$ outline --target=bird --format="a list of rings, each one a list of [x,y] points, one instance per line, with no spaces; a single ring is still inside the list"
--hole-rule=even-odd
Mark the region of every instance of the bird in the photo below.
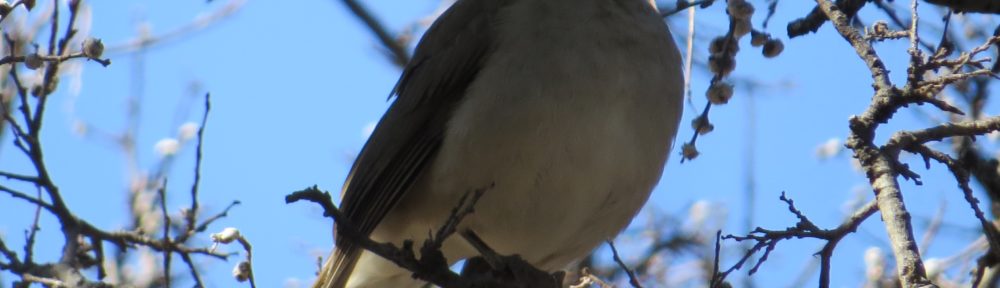
[[[682,115],[684,80],[680,53],[662,16],[649,0],[458,0],[437,18],[422,36],[391,93],[394,99],[359,153],[342,188],[340,209],[356,230],[376,241],[400,245],[405,239],[420,243],[442,225],[467,191],[489,187],[458,227],[472,231],[501,255],[518,255],[535,267],[548,271],[564,269],[622,231],[645,203],[663,173]],[[335,245],[312,287],[420,287],[427,284],[413,278],[409,272],[349,242],[335,232]],[[441,251],[450,263],[477,256],[476,250],[460,237],[445,239]]]

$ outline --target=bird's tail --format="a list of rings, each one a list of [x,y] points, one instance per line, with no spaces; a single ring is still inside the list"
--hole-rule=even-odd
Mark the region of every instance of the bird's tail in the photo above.
[[[344,245],[339,247],[335,248],[322,267],[316,281],[312,287],[315,288],[344,288],[346,285],[354,268],[358,261],[361,251],[355,247],[348,245]]]

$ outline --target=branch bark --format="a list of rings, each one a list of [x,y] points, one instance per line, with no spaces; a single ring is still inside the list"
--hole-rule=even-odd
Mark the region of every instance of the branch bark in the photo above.
[[[875,194],[897,263],[897,272],[904,287],[935,287],[927,278],[912,229],[911,217],[905,206],[897,178],[898,174],[896,160],[879,149],[874,143],[875,132],[879,125],[886,122],[900,106],[893,104],[894,100],[902,97],[900,91],[891,84],[886,67],[873,48],[849,22],[848,16],[829,0],[817,0],[818,6],[833,24],[838,32],[851,44],[870,70],[874,83],[875,94],[869,107],[861,116],[853,116],[850,121],[851,134],[846,143],[863,166]]]

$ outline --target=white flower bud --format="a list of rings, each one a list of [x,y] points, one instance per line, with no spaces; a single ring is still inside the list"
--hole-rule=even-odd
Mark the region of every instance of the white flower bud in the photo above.
[[[179,151],[180,145],[179,140],[172,138],[166,138],[162,139],[155,144],[154,147],[155,152],[161,157],[166,157],[171,156],[175,154]]]
[[[836,138],[831,138],[816,148],[816,154],[818,158],[823,159],[828,159],[833,157],[839,154],[844,148],[843,144],[840,139]]]
[[[192,122],[187,122],[183,124],[178,128],[178,138],[182,141],[187,141],[194,138],[196,136],[199,129],[199,124]]]
[[[708,216],[712,214],[712,205],[709,201],[703,200],[699,200],[692,204],[692,205],[689,209],[688,219],[693,226],[699,228],[705,223],[708,218]]]
[[[230,243],[234,241],[240,237],[240,231],[236,228],[230,227],[226,227],[221,232],[212,234],[210,236],[213,242],[221,243],[226,244]]]
[[[867,279],[872,282],[877,281],[883,277],[886,263],[885,254],[881,248],[877,247],[870,247],[865,251],[864,258]]]
[[[926,260],[925,259],[924,264],[925,270],[929,279],[933,281],[940,276],[946,267],[944,259],[934,258],[930,258]]]

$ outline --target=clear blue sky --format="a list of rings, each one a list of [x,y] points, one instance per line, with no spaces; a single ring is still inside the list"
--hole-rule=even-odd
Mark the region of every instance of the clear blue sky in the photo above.
[[[382,54],[370,33],[337,1],[316,0],[287,2],[251,0],[235,15],[206,29],[142,55],[144,86],[138,150],[142,169],[153,171],[159,161],[152,147],[162,138],[173,137],[181,123],[200,120],[202,99],[189,92],[193,82],[212,94],[212,110],[205,137],[201,203],[210,215],[236,199],[243,203],[208,230],[237,227],[254,243],[256,277],[261,287],[279,287],[292,282],[309,283],[316,268],[315,256],[325,256],[331,245],[330,223],[313,204],[284,205],[285,194],[315,184],[329,191],[338,191],[355,153],[364,144],[366,127],[377,120],[388,104],[385,99],[400,72]],[[871,197],[864,176],[852,169],[848,155],[820,161],[815,155],[815,148],[829,139],[846,137],[848,116],[864,111],[871,93],[868,71],[846,43],[827,25],[816,35],[787,40],[783,25],[811,10],[811,1],[781,1],[769,31],[785,40],[786,52],[776,59],[765,59],[745,42],[734,77],[756,80],[761,85],[752,91],[740,88],[731,104],[713,109],[714,132],[700,139],[701,158],[682,164],[674,156],[645,213],[683,214],[694,201],[709,200],[728,221],[724,233],[744,233],[746,153],[754,152],[757,199],[753,206],[755,225],[778,229],[793,225],[796,220],[776,198],[783,190],[821,227],[835,227],[843,216],[843,205],[859,194]],[[125,157],[113,145],[99,137],[82,137],[73,132],[76,119],[105,131],[120,131],[124,126],[126,99],[133,89],[136,59],[124,54],[110,54],[113,64],[106,68],[87,62],[78,95],[71,91],[66,80],[52,99],[43,139],[51,172],[72,210],[102,228],[114,230],[127,224]],[[133,38],[141,21],[155,34],[169,31],[229,1],[95,1],[91,34],[110,46]],[[977,224],[948,173],[936,165],[931,171],[916,170],[924,175],[925,186],[903,185],[908,207],[913,211],[918,236],[943,201],[946,205],[945,231],[924,257],[945,257],[954,254],[975,236]],[[874,245],[890,251],[877,215],[841,244],[834,258],[833,287],[856,287],[863,278],[863,250]],[[785,287],[811,259],[820,241],[794,240],[781,243],[755,279],[761,287]],[[364,3],[395,32],[434,12],[439,1],[371,0]],[[11,247],[20,247],[34,208],[8,197],[0,197],[0,232]],[[180,152],[170,171],[171,212],[188,205],[187,195],[192,179],[194,151],[190,144]],[[229,263],[203,258],[200,262],[210,287],[236,287],[229,272],[240,257],[233,257]],[[46,215],[36,251],[41,259],[55,259],[62,244],[57,223]],[[0,170],[28,173],[27,161],[6,140],[0,150]],[[905,72],[904,43],[880,45],[898,82]],[[699,33],[712,36],[722,33],[718,6],[701,14]],[[888,129],[916,128],[925,121],[905,110]],[[696,69],[693,85],[695,106],[701,107],[708,74]],[[686,109],[678,143],[690,138],[689,122],[698,111]],[[686,33],[686,18],[670,21],[675,34]],[[753,21],[758,28],[764,14],[758,12]],[[882,16],[865,11],[863,20]],[[753,134],[753,151],[746,149]],[[635,243],[635,234],[622,243]],[[201,244],[210,245],[207,233]],[[754,0],[760,11],[766,5]],[[9,283],[12,275],[0,274]]]

